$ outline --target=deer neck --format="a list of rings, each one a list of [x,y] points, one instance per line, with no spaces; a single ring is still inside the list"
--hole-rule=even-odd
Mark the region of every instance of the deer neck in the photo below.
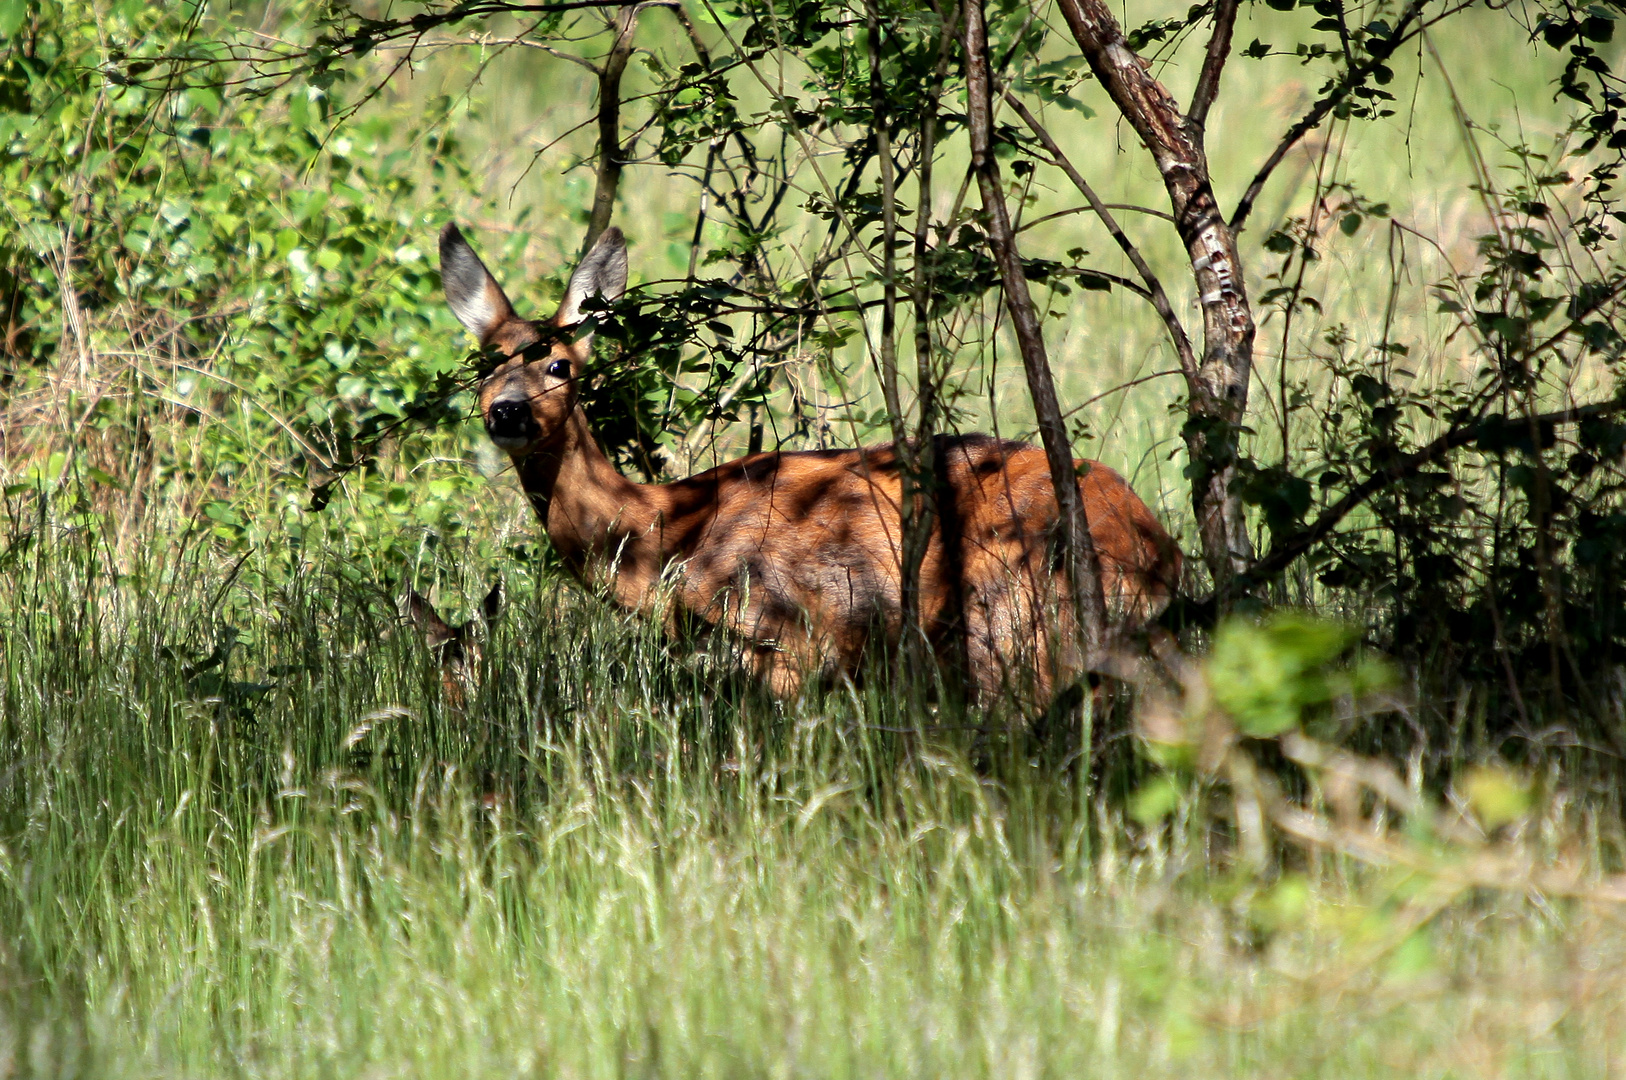
[[[584,412],[578,405],[569,418],[559,439],[550,446],[535,449],[517,462],[517,470],[523,486],[554,547],[573,572],[584,579],[611,585],[620,599],[633,606],[641,606],[641,599],[657,579],[668,555],[663,535],[663,489],[656,485],[640,485],[621,475],[603,452],[590,431]]]

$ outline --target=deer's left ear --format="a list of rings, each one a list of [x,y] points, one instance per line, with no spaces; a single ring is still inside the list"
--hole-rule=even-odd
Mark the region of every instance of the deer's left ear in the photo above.
[[[623,234],[619,228],[611,227],[604,232],[574,272],[559,310],[553,321],[556,326],[567,327],[582,321],[582,304],[596,293],[612,303],[624,294],[628,274],[628,262]]]
[[[432,649],[458,636],[458,630],[452,627],[443,620],[432,603],[413,588],[409,588],[406,607],[408,616],[413,624],[424,636],[425,641]]]
[[[498,327],[515,317],[511,303],[455,224],[448,224],[442,231],[439,244],[442,282],[451,309],[460,322],[486,346]]]

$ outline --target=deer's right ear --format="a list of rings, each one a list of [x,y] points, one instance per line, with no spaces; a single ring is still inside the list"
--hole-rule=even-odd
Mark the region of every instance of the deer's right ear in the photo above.
[[[495,622],[502,612],[505,602],[505,592],[502,579],[499,577],[482,601],[482,617],[486,623],[491,624]]]
[[[439,244],[442,281],[449,304],[455,316],[484,346],[497,328],[515,316],[509,300],[455,224],[447,224],[441,233]]]

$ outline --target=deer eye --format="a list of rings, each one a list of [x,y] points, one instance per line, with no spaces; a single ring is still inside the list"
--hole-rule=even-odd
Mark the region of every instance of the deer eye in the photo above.
[[[569,360],[560,359],[552,362],[547,369],[547,375],[563,379],[569,377],[571,372]]]

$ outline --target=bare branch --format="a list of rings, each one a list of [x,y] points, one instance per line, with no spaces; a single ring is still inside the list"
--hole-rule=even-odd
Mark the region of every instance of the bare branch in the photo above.
[[[1037,311],[1029,293],[1004,198],[997,160],[993,153],[993,99],[982,0],[965,0],[963,42],[972,162],[985,210],[988,243],[1002,279],[1006,305],[1020,348],[1057,502],[1085,665],[1097,664],[1105,649],[1107,626],[1099,563],[1079,489],[1070,444],[1056,394]]]
[[[599,160],[593,204],[583,249],[585,255],[609,225],[624,163],[624,150],[620,141],[620,83],[632,51],[632,41],[640,5],[624,5],[614,21],[615,39],[599,73]]]
[[[542,43],[523,38],[517,38],[506,41],[495,41],[488,44],[502,44],[515,45],[540,50],[558,59],[573,63],[583,67],[598,77],[602,74],[599,67],[586,58],[564,51]]]
[[[1095,213],[1094,206],[1084,205],[1057,211],[1024,221],[1018,232],[1026,231],[1048,221],[1075,214],[1088,212]],[[1101,203],[1109,210],[1118,210],[1139,213],[1159,218],[1170,223],[1174,223],[1173,215],[1137,204]],[[1059,161],[1049,160],[1045,162],[1059,168],[1062,167]]]
[[[1189,123],[1200,129],[1206,127],[1206,117],[1217,94],[1223,69],[1228,59],[1238,4],[1237,0],[1219,0],[1214,16],[1214,29],[1207,46],[1204,62],[1187,116]]]
[[[1182,369],[1190,380],[1198,379],[1198,364],[1191,342],[1177,316],[1159,279],[1137,248],[1124,232],[1109,209],[1065,155],[1047,130],[1019,98],[1007,88],[1003,91],[1005,99],[1014,109],[1081,193],[1140,275],[1145,285],[1148,298],[1164,322]]]
[[[1113,394],[1122,392],[1139,385],[1165,377],[1184,374],[1178,369],[1166,369],[1132,379],[1109,388],[1087,399],[1063,413],[1064,417],[1070,417]]]

